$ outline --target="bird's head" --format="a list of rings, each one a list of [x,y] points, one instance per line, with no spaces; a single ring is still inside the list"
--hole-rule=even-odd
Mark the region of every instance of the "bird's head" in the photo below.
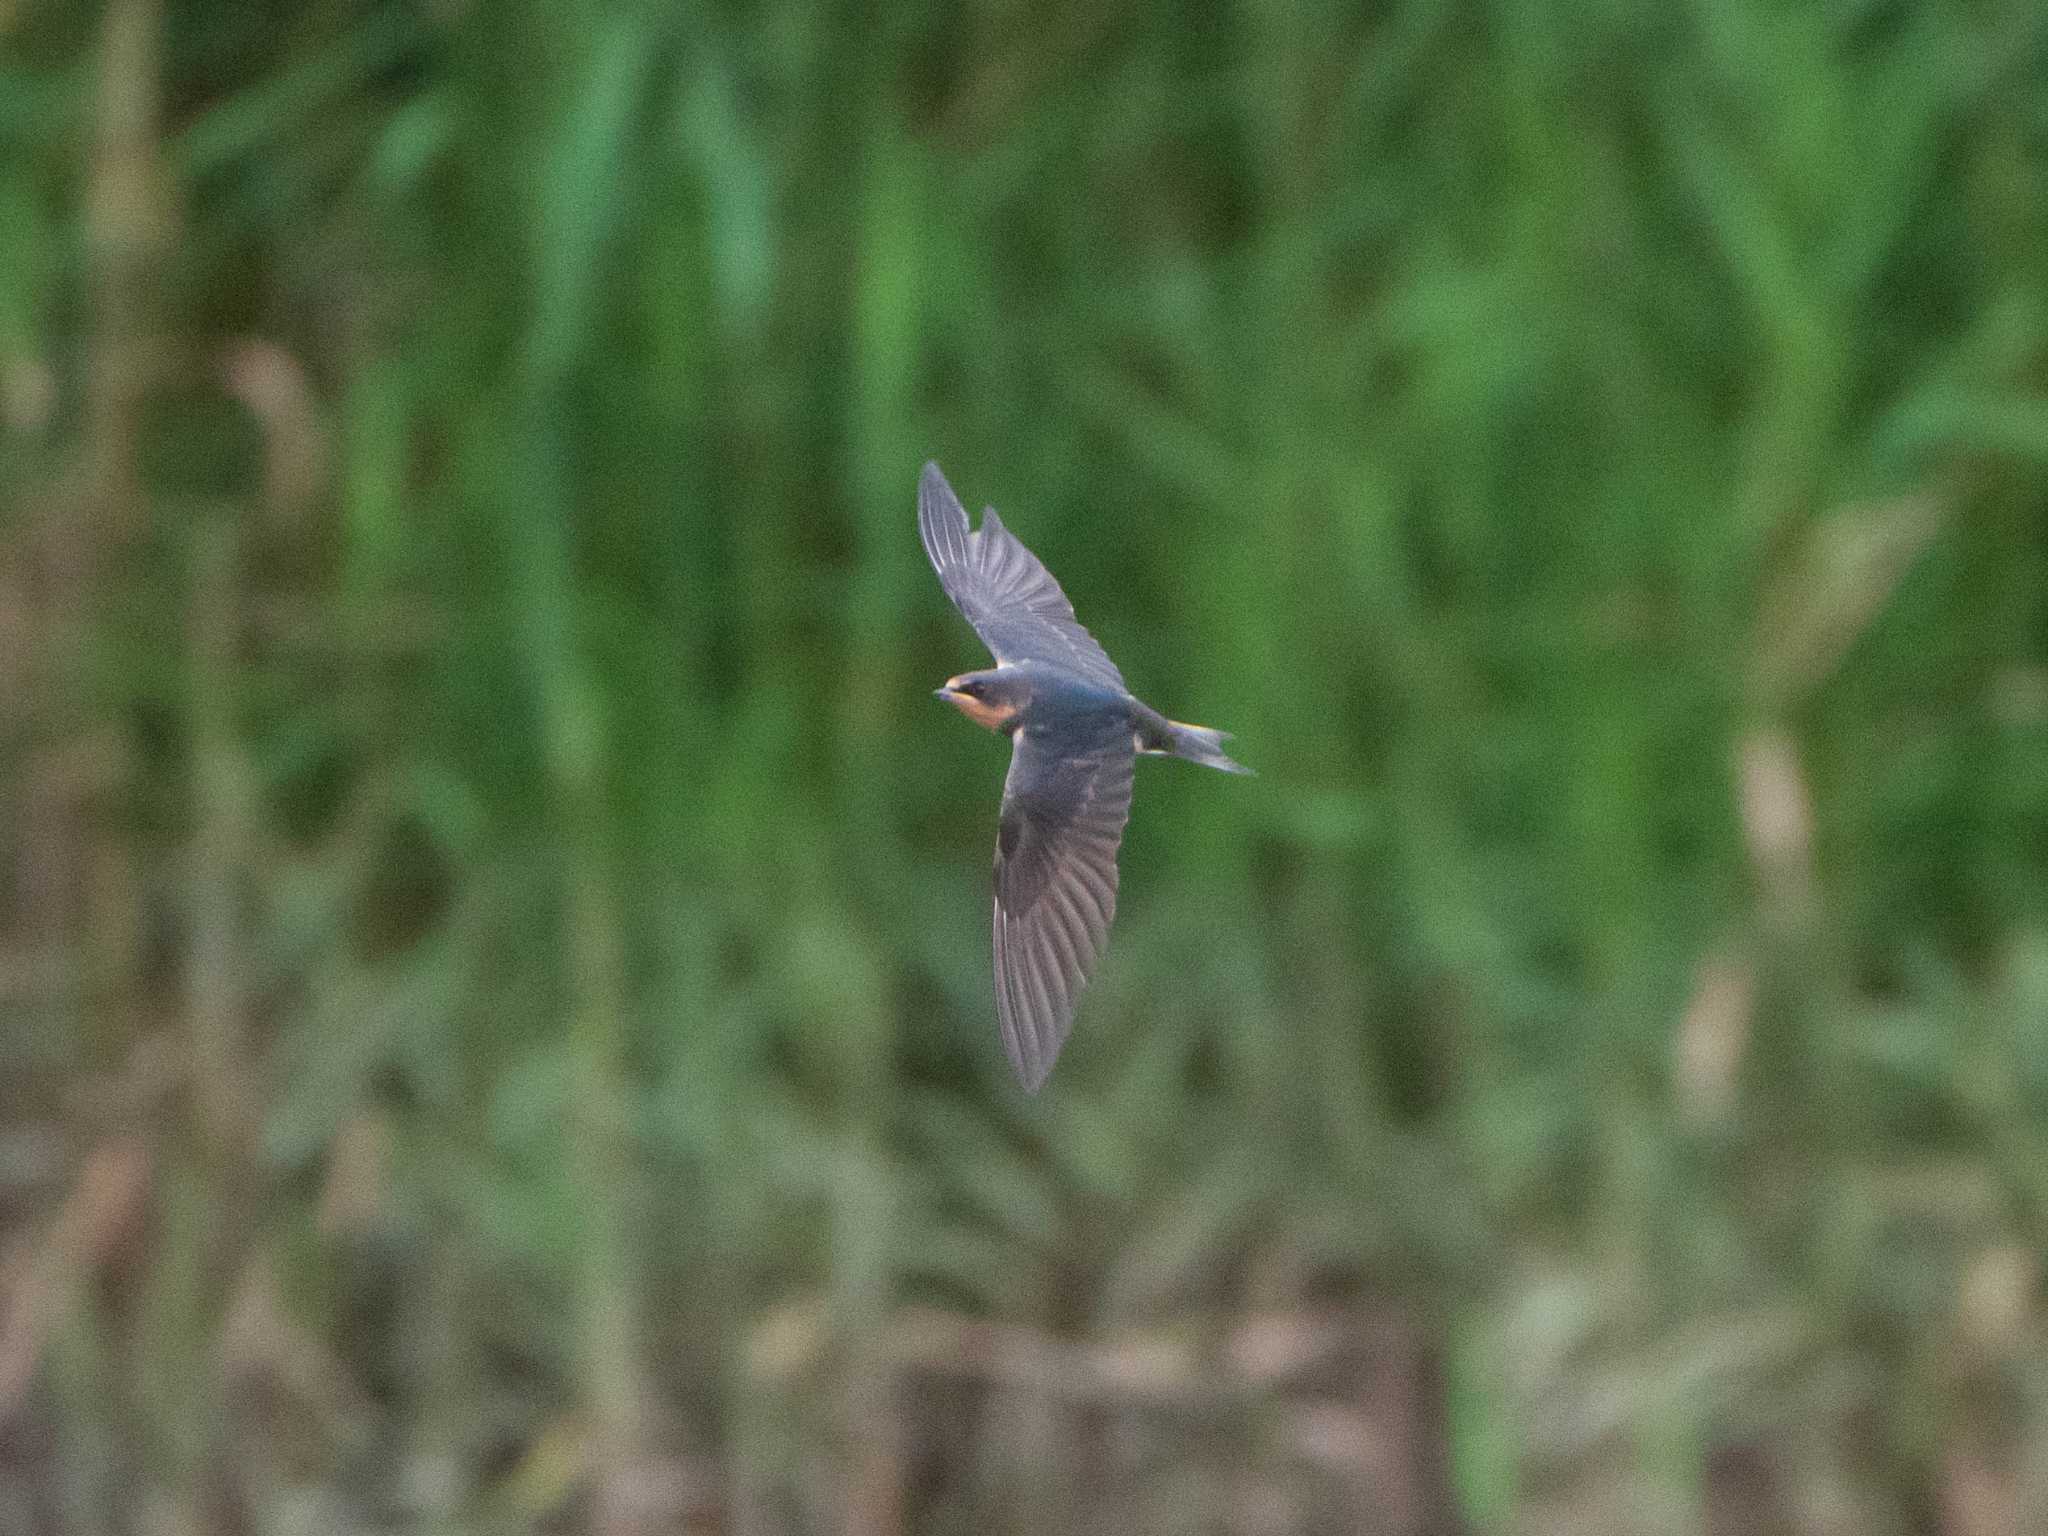
[[[990,730],[1001,731],[1013,725],[1024,702],[1021,690],[1014,680],[995,671],[962,674],[950,679],[934,693],[936,697],[955,706],[969,719]]]

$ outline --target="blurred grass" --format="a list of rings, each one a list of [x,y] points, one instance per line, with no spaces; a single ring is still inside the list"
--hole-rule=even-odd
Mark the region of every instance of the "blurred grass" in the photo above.
[[[1390,1529],[1497,1530],[2023,1531],[2048,1473],[2041,1316],[2048,828],[2048,33],[2025,4],[1493,4],[826,7],[16,0],[0,7],[0,745],[8,887],[0,925],[0,1530],[371,1528],[1325,1530],[1372,1509]],[[927,455],[1033,544],[1146,698],[1235,731],[1255,782],[1147,768],[1125,851],[1125,910],[1056,1082],[1035,1101],[1012,1092],[990,1026],[985,880],[1001,750],[928,708],[928,687],[979,654],[924,567],[909,509]]]

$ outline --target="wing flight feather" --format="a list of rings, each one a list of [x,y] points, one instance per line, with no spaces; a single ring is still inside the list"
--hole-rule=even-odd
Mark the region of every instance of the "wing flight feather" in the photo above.
[[[1102,648],[1075,617],[1070,601],[1044,565],[1006,528],[993,508],[986,509],[980,530],[971,530],[967,513],[935,463],[925,465],[919,484],[919,525],[922,542],[947,594],[1000,663],[1049,662],[1121,692],[1125,686],[1120,673]]]
[[[1135,755],[1127,722],[1106,719],[1090,732],[1062,732],[1058,745],[1028,727],[1017,734],[1004,796],[994,873],[994,963],[998,1020],[1005,1049],[1025,1089],[1035,1092],[1048,1076],[1069,1032],[1076,1002],[1101,957],[1115,912],[1118,881],[1117,854],[1129,812]]]

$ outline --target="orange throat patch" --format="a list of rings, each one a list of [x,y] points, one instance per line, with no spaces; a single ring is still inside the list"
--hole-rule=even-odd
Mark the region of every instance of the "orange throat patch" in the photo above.
[[[963,693],[949,692],[945,698],[970,720],[992,731],[997,731],[1012,720],[1017,712],[1015,704],[988,702]]]

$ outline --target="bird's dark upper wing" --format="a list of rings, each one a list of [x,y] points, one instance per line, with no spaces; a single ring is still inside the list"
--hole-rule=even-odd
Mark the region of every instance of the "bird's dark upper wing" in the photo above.
[[[1076,620],[1071,604],[1044,565],[1003,525],[993,507],[985,510],[982,527],[971,531],[967,513],[935,463],[925,465],[919,485],[919,523],[922,542],[947,594],[1001,663],[1050,662],[1122,692],[1125,686],[1121,674],[1089,632]]]
[[[1004,793],[994,874],[994,971],[998,1018],[1005,1049],[1025,1089],[1035,1092],[1045,1080],[1068,1034],[1078,994],[1094,970],[1114,916],[1118,881],[1116,856],[1130,808],[1135,755],[1129,720],[1107,717],[1079,724],[1019,730]]]

